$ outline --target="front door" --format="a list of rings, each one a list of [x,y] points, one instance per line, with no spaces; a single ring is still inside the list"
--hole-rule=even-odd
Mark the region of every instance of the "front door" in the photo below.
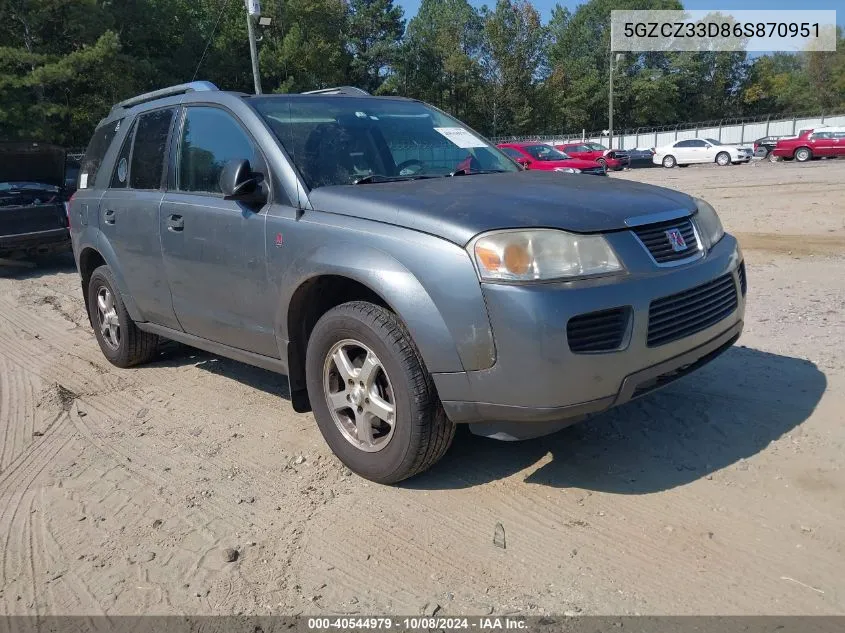
[[[179,328],[173,309],[162,258],[158,220],[159,208],[163,195],[162,181],[169,137],[176,108],[164,108],[141,114],[124,140],[109,186],[100,200],[99,213],[99,225],[102,237],[114,252],[119,275],[123,278],[126,287],[121,290],[129,293],[140,311],[142,319],[173,328]]]
[[[274,301],[269,297],[265,242],[266,205],[259,208],[224,199],[219,184],[220,173],[226,162],[233,159],[249,160],[253,170],[262,172],[269,179],[267,164],[255,142],[231,113],[219,106],[187,106],[173,143],[174,155],[159,218],[163,256],[175,312],[181,326],[187,333],[240,349],[275,357],[279,355],[273,328]]]

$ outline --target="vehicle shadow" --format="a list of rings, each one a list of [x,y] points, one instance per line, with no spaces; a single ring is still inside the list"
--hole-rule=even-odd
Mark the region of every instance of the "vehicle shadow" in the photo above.
[[[287,376],[257,367],[219,356],[172,341],[162,343],[160,354],[155,361],[148,363],[145,367],[180,367],[188,365],[192,365],[204,371],[235,380],[245,385],[285,399],[290,401],[290,394]]]
[[[463,433],[446,456],[436,467],[404,484],[408,488],[429,490],[467,488],[524,472],[524,482],[560,488],[568,487],[620,494],[647,494],[681,486],[756,454],[807,419],[815,409],[828,384],[824,374],[809,361],[736,346],[708,366],[654,393],[543,438],[515,443],[500,442]],[[542,459],[543,466],[531,468]]]
[[[17,280],[33,279],[62,272],[72,272],[77,269],[71,252],[41,256],[29,259],[11,260],[0,260],[0,278],[19,279]]]

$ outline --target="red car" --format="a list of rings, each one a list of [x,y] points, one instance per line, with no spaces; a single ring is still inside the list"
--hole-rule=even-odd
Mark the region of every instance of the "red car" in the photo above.
[[[566,153],[573,157],[585,160],[592,160],[602,165],[607,169],[620,170],[629,163],[629,157],[627,153],[621,150],[611,150],[598,143],[582,141],[575,143],[568,143],[555,146],[557,149]]]
[[[795,159],[799,162],[805,162],[814,158],[827,157],[845,156],[845,127],[826,127],[813,130],[805,130],[798,137],[778,140],[774,150],[770,153],[774,156],[787,160]]]
[[[554,171],[566,173],[584,173],[598,175],[606,175],[606,169],[594,162],[574,159],[550,146],[538,142],[528,143],[501,143],[497,147],[517,163],[528,169]]]

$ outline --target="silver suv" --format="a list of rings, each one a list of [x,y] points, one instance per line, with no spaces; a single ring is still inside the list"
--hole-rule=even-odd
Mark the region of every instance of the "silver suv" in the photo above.
[[[522,169],[488,141],[436,108],[411,99],[370,96],[350,87],[295,95],[254,96],[221,91],[201,81],[158,91],[117,104],[96,129],[81,167],[79,188],[69,208],[73,246],[91,324],[104,355],[116,366],[127,367],[154,359],[160,339],[170,339],[287,375],[295,411],[312,410],[325,440],[346,466],[372,481],[393,483],[428,469],[447,451],[458,423],[467,423],[475,434],[516,440],[547,433],[656,389],[713,359],[736,341],[743,327],[746,282],[741,252],[709,204],[675,191],[636,183]]]

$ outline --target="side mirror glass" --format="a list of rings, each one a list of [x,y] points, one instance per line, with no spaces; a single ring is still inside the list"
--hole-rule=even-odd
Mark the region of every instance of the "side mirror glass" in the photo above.
[[[267,200],[261,185],[263,181],[263,175],[257,172],[253,172],[249,160],[232,159],[225,164],[220,176],[219,184],[225,199],[242,201],[249,203],[261,203]]]

